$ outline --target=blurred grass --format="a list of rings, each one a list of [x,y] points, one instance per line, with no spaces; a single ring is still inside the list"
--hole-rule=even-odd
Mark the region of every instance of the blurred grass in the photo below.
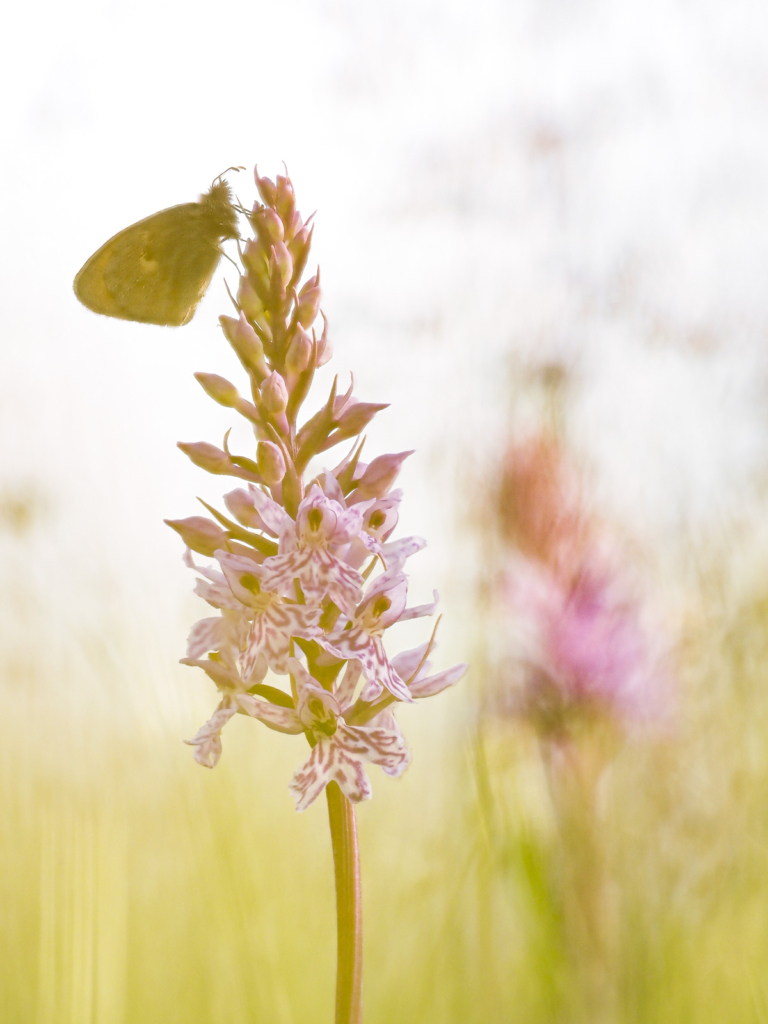
[[[303,739],[279,736],[240,718],[227,728],[223,761],[213,773],[199,769],[180,740],[193,732],[214,704],[207,682],[174,664],[167,624],[147,622],[139,609],[116,598],[105,618],[81,629],[62,629],[38,579],[19,589],[6,586],[2,596],[3,825],[0,843],[0,1020],[33,1024],[316,1024],[332,1020],[335,945],[330,847],[323,801],[301,817],[293,812],[286,781],[305,754]],[[373,772],[375,799],[360,809],[365,909],[366,1021],[371,1024],[589,1021],[564,923],[564,859],[534,736],[513,722],[477,722],[472,703],[482,683],[479,673],[454,693],[401,713],[416,761],[400,783]],[[617,1020],[639,1024],[768,1022],[768,593],[740,595],[712,588],[691,619],[682,659],[680,711],[674,733],[626,746],[602,782],[599,836],[606,862],[617,938],[612,958]]]

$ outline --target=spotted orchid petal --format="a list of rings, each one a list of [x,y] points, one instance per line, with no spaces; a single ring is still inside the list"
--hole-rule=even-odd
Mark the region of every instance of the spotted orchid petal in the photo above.
[[[325,650],[344,660],[357,659],[367,680],[381,685],[401,701],[412,703],[412,698],[406,685],[392,666],[387,658],[381,638],[370,634],[360,626],[334,633],[325,637],[318,635],[315,639]]]
[[[335,696],[343,712],[347,708],[353,703],[354,696],[362,671],[362,667],[359,661],[355,660],[348,661],[343,675],[335,690]]]
[[[187,643],[186,657],[196,659],[212,651],[218,651],[223,647],[232,645],[239,646],[244,623],[231,616],[223,616],[204,618],[194,624],[188,638]]]
[[[241,681],[236,669],[231,662],[229,663],[215,659],[207,658],[196,659],[192,658],[182,658],[179,663],[191,667],[198,667],[202,669],[221,691],[231,691],[240,687]]]
[[[319,605],[327,594],[346,614],[351,615],[360,599],[363,579],[359,572],[325,549],[306,549],[269,557],[264,564],[264,586],[270,589],[283,591],[292,584],[294,579],[298,579],[307,602]]]
[[[295,710],[275,705],[256,698],[249,694],[239,694],[236,699],[239,706],[250,716],[260,721],[272,730],[287,734],[298,734],[304,731],[304,727]]]
[[[422,677],[421,672],[416,680],[410,684],[410,691],[414,698],[424,698],[435,695],[456,684],[465,674],[469,665],[461,663],[434,675]]]
[[[366,762],[378,765],[391,775],[399,775],[407,767],[410,755],[400,732],[380,727],[351,727],[341,723],[332,737],[320,736],[308,759],[294,775],[289,788],[296,801],[296,811],[303,811],[317,798],[328,783],[334,780],[350,802],[357,803],[372,796],[372,791],[364,766]]]
[[[293,527],[293,520],[283,508],[257,486],[247,492],[250,496],[254,507],[260,517],[269,530],[279,537],[287,529]]]
[[[256,609],[262,609],[271,599],[266,595],[262,595],[262,582],[264,575],[264,568],[245,556],[219,550],[214,553],[222,569],[227,583],[232,593],[241,604]],[[263,589],[270,590],[269,586]]]
[[[210,719],[201,727],[193,738],[184,742],[194,747],[194,759],[204,767],[213,768],[218,762],[222,752],[221,731],[224,726],[237,711],[237,707],[230,702],[223,701],[216,710]]]
[[[313,639],[319,632],[317,624],[321,613],[319,609],[276,601],[253,619],[246,643],[246,649],[242,658],[243,672],[247,676],[253,669],[259,656],[263,656],[271,669],[280,674],[288,673],[287,662],[292,638]]]

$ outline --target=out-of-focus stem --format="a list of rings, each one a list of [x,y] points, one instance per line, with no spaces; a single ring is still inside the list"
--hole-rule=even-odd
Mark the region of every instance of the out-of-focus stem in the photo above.
[[[335,1024],[360,1024],[362,1017],[362,916],[359,854],[354,809],[334,781],[326,787],[334,863],[337,913],[337,976]]]

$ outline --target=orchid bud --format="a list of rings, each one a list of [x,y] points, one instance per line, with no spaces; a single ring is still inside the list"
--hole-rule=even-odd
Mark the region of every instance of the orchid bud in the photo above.
[[[290,224],[292,220],[295,209],[295,195],[293,185],[289,177],[278,175],[276,181],[276,197],[274,205],[284,224]]]
[[[201,372],[193,374],[205,391],[211,398],[219,404],[226,407],[235,407],[240,398],[237,388],[230,382],[219,375]]]
[[[386,454],[373,459],[357,482],[357,486],[350,499],[352,503],[363,500],[382,497],[390,490],[399,474],[403,462],[414,450],[396,454]]]
[[[325,314],[321,312],[323,319],[323,332],[321,337],[317,341],[317,366],[320,367],[326,364],[332,356],[333,350],[328,339],[328,322]]]
[[[284,242],[280,241],[275,243],[272,247],[272,257],[280,279],[283,288],[287,287],[293,275],[293,264],[290,252]]]
[[[277,371],[273,371],[264,381],[261,386],[261,397],[265,407],[270,414],[274,415],[278,415],[284,412],[287,406],[288,400],[288,392],[283,378]]]
[[[275,206],[277,191],[273,182],[268,177],[259,177],[257,168],[254,168],[254,173],[255,183],[263,202],[268,206],[273,207]]]
[[[179,534],[187,547],[201,555],[211,557],[216,550],[227,550],[229,546],[228,534],[214,521],[205,517],[195,516],[178,520],[167,519],[163,521]]]
[[[319,287],[315,287],[307,290],[302,288],[302,293],[296,311],[296,319],[299,324],[306,328],[311,327],[315,320],[319,311],[321,296],[321,291]]]
[[[306,266],[311,246],[313,232],[314,228],[306,225],[298,230],[288,243],[294,265],[294,281],[298,281],[301,277]]]
[[[267,277],[266,278],[269,248],[264,246],[259,239],[248,239],[243,249],[242,256],[242,261],[246,268],[249,274],[259,278],[266,283]]]
[[[286,466],[284,457],[279,447],[271,441],[259,441],[257,448],[257,464],[261,475],[269,486],[273,486],[281,482],[286,472]]]
[[[230,472],[232,464],[226,453],[215,446],[206,442],[198,442],[192,443],[178,442],[177,447],[186,454],[195,465],[213,474],[226,474]]]
[[[248,319],[256,322],[259,326],[266,325],[264,305],[255,287],[251,277],[241,276],[237,293],[237,305],[245,314]]]
[[[282,221],[274,209],[267,207],[262,207],[253,213],[251,220],[252,225],[257,232],[261,241],[266,248],[283,240],[284,236],[284,229]]]
[[[238,319],[222,315],[219,319],[225,335],[244,367],[251,372],[260,380],[267,376],[269,371],[265,361],[263,344],[253,328],[248,322],[245,314],[242,310]]]
[[[256,509],[252,492],[239,487],[224,496],[224,502],[228,510],[241,525],[254,529],[265,530],[265,525],[260,515]]]
[[[378,412],[388,408],[388,403],[365,403],[352,400],[347,406],[337,422],[337,428],[333,436],[339,441],[356,436],[366,427]]]
[[[301,325],[297,325],[286,354],[285,361],[286,370],[297,375],[305,371],[309,365],[312,354],[312,340]]]
[[[304,224],[301,215],[296,209],[290,221],[285,223],[285,239],[291,249],[293,250],[292,240],[298,236],[304,230]]]

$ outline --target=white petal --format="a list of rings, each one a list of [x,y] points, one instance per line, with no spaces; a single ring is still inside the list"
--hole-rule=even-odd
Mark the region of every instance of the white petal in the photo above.
[[[438,592],[434,589],[433,594],[434,599],[432,603],[420,605],[409,609],[404,610],[397,621],[404,621],[420,617],[432,615],[436,610],[439,603],[439,597]]]
[[[388,567],[398,571],[402,569],[407,559],[422,549],[426,546],[426,540],[417,536],[413,536],[385,544],[382,548],[383,556]]]
[[[391,663],[402,679],[408,682],[419,669],[423,667],[424,660],[428,652],[429,642],[425,642],[416,648],[402,652],[392,658]]]
[[[410,691],[415,698],[424,698],[434,695],[455,684],[464,676],[469,666],[465,663],[461,663],[434,675],[411,682]]]
[[[194,592],[212,606],[219,609],[242,610],[244,605],[233,594],[224,577],[222,583],[212,583],[202,579],[197,579],[194,588]]]

